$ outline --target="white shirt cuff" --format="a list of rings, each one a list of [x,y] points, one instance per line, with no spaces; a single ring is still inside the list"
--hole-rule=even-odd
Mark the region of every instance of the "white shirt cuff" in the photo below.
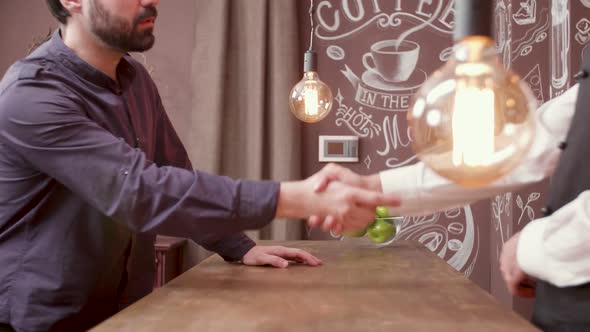
[[[542,219],[538,219],[529,223],[521,232],[518,243],[517,250],[517,263],[524,272],[531,276],[545,280],[547,279],[546,275],[548,268],[545,257],[544,248],[544,234],[547,222]]]
[[[416,165],[406,167],[402,167],[392,170],[381,171],[379,174],[383,192],[388,193],[395,192],[408,199],[416,199],[419,193],[418,187],[416,181],[419,177]]]
[[[421,188],[418,182],[421,178],[421,173],[423,170],[423,165],[419,163],[413,165],[399,168],[382,171],[379,174],[383,193],[394,193],[398,194],[401,200],[401,206],[389,208],[390,215],[411,215],[416,213],[421,214],[425,212],[422,206],[420,197],[421,193]]]

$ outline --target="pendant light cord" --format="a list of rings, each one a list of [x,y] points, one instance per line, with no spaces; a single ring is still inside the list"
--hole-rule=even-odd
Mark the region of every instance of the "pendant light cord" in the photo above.
[[[313,47],[314,26],[313,15],[314,4],[314,0],[310,0],[309,14],[311,27],[310,39],[309,46],[309,51],[311,51]]]

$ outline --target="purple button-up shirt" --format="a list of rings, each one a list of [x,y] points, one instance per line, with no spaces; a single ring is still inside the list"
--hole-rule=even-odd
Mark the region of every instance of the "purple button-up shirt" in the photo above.
[[[228,260],[239,260],[255,244],[240,231],[262,227],[272,220],[276,211],[279,184],[275,182],[238,181],[193,170],[187,155],[164,110],[155,85],[144,67],[127,55],[122,59],[117,69],[118,81],[113,80],[85,62],[63,43],[57,31],[51,39],[26,58],[13,65],[0,83],[0,323],[9,323],[18,331],[71,331],[87,329],[116,312],[121,303],[130,303],[148,293],[153,285],[154,259],[153,243],[156,233],[190,238]]]

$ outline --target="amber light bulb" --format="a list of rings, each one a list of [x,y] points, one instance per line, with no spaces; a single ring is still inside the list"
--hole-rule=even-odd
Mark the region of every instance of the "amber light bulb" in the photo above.
[[[289,106],[291,111],[299,120],[310,123],[318,122],[326,117],[329,113],[333,105],[333,94],[329,87],[323,82],[319,78],[317,71],[317,59],[314,51],[306,51],[304,61],[304,74],[302,80],[295,84],[290,93],[289,102]]]
[[[408,124],[411,128],[413,148],[419,158],[440,175],[462,185],[470,187],[483,185],[498,179],[512,170],[521,162],[532,142],[535,132],[533,113],[536,106],[536,102],[530,90],[517,75],[504,69],[497,57],[492,39],[480,37],[469,37],[455,46],[455,55],[443,68],[433,73],[415,97],[414,102],[408,111]]]
[[[495,50],[493,40],[484,34],[463,36],[455,43],[453,56],[443,67],[432,74],[415,96],[413,104],[408,110],[408,124],[411,130],[413,148],[418,157],[438,174],[466,187],[474,187],[484,185],[496,180],[513,170],[523,159],[532,143],[535,130],[534,112],[536,102],[530,89],[516,74],[504,68]],[[469,4],[471,0],[459,0],[458,3]],[[480,22],[470,21],[471,29]]]

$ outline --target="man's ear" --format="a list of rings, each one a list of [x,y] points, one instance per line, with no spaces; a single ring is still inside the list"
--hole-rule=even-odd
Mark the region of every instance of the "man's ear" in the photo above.
[[[80,14],[82,10],[82,0],[60,0],[60,1],[62,5],[70,14],[71,15],[76,14]]]

